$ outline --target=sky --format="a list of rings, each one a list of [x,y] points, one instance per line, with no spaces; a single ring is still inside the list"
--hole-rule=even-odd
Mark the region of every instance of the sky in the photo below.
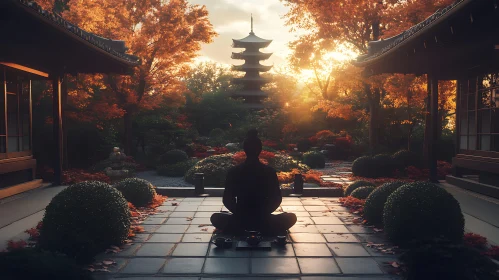
[[[251,29],[251,14],[253,14],[254,22],[254,33],[261,38],[274,40],[269,47],[260,51],[273,53],[272,57],[268,60],[261,63],[267,65],[274,65],[274,67],[281,67],[286,65],[287,58],[291,52],[288,46],[289,43],[297,38],[296,35],[290,33],[288,26],[285,26],[285,19],[282,17],[287,13],[288,8],[278,0],[189,0],[191,4],[205,5],[209,12],[209,18],[219,36],[215,38],[211,44],[204,44],[198,61],[213,61],[225,64],[242,64],[242,61],[235,60],[231,59],[231,53],[244,50],[232,48],[232,39],[241,39],[248,36]]]

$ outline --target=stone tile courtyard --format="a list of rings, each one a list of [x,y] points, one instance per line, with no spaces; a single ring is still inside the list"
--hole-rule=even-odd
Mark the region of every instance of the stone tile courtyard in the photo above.
[[[273,247],[271,251],[237,251],[234,244],[233,249],[220,249],[210,242],[215,234],[209,218],[212,213],[224,210],[221,197],[208,197],[206,198],[170,198],[159,208],[160,212],[149,217],[143,224],[145,232],[137,235],[132,244],[125,245],[122,251],[99,255],[98,260],[111,260],[117,263],[108,267],[111,272],[95,274],[100,279],[159,279],[163,278],[178,279],[324,279],[396,279],[390,262],[396,261],[396,254],[392,252],[389,243],[384,241],[383,235],[371,228],[356,224],[353,216],[339,204],[337,198],[311,198],[285,197],[278,211],[294,212],[298,217],[298,223],[291,228],[288,237],[289,242],[284,248]]]

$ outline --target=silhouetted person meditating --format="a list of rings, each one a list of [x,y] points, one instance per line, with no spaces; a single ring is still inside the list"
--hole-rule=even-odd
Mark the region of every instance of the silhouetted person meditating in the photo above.
[[[226,180],[226,186],[224,191],[223,200],[224,205],[233,214],[223,213],[214,213],[211,217],[212,224],[217,228],[225,232],[236,233],[241,233],[245,230],[256,230],[269,235],[276,235],[285,234],[286,230],[293,226],[297,220],[296,215],[291,213],[272,214],[279,206],[282,201],[282,197],[276,172],[273,168],[261,163],[258,157],[262,150],[262,143],[258,137],[256,130],[250,130],[244,143],[244,148],[247,158],[245,162],[229,170]]]

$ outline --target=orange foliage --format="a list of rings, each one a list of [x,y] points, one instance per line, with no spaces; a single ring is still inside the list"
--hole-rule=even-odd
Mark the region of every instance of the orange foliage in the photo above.
[[[85,181],[99,181],[107,183],[110,183],[110,178],[105,174],[103,172],[91,173],[81,169],[69,169],[71,170],[63,171],[62,178],[62,184],[67,185],[69,185]]]
[[[168,197],[167,196],[163,196],[158,194],[155,194],[155,195],[152,202],[146,207],[153,209],[154,209],[160,206],[165,202]]]
[[[275,159],[275,153],[267,151],[261,151],[259,158],[262,163],[268,165],[268,161],[273,159],[274,157]],[[246,155],[245,152],[241,151],[242,152],[238,152],[233,155],[233,159],[235,164],[239,164],[243,163],[246,159]]]
[[[349,197],[343,197],[339,199],[339,201],[343,206],[348,208],[350,212],[357,214],[361,214],[362,213],[365,202],[365,200],[358,199],[351,196],[347,196]]]
[[[7,243],[7,251],[12,251],[22,249],[27,247],[27,242],[23,240],[15,241],[9,240]]]

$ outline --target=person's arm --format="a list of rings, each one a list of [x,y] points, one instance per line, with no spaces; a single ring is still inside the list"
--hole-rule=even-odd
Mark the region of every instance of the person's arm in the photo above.
[[[223,197],[223,203],[224,205],[230,212],[235,213],[236,209],[236,198],[234,192],[233,172],[229,171],[227,175],[224,192]]]
[[[266,213],[271,213],[275,211],[280,205],[282,201],[282,197],[281,193],[280,186],[276,172],[271,172],[270,178],[271,178],[269,186],[269,195],[267,198],[266,209]]]

